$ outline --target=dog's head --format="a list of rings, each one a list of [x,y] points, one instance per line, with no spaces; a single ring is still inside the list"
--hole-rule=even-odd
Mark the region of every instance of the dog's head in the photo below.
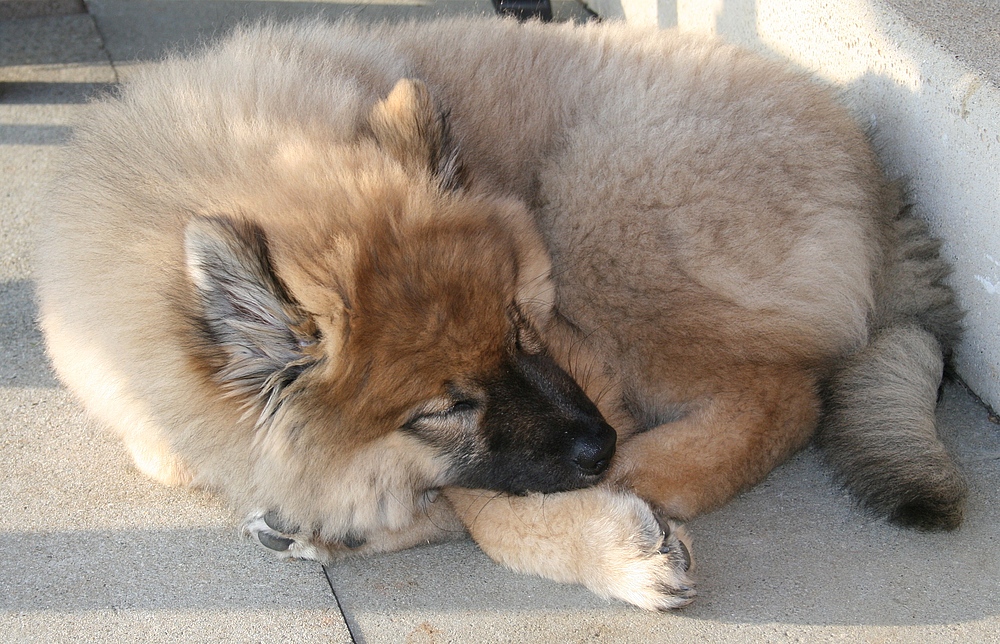
[[[334,460],[390,443],[431,455],[415,485],[458,485],[515,493],[564,491],[597,483],[614,453],[615,433],[578,385],[548,354],[541,335],[553,312],[554,296],[548,255],[526,209],[514,200],[478,196],[458,187],[461,172],[444,123],[422,83],[404,80],[362,119],[356,140],[334,154],[337,167],[328,180],[337,186],[310,202],[310,194],[279,217],[244,213],[191,217],[184,236],[187,268],[198,303],[192,312],[200,353],[218,384],[247,405],[263,442],[284,449],[309,449],[316,467],[324,467],[322,453]],[[397,456],[390,456],[379,467],[398,467]]]

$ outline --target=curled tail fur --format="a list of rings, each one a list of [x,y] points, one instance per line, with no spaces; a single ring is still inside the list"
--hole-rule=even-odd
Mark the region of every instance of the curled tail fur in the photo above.
[[[827,383],[824,418],[816,439],[842,483],[868,507],[887,516],[898,524],[925,530],[952,530],[961,524],[967,489],[963,476],[936,432],[935,407],[943,369],[960,334],[961,312],[946,279],[951,269],[939,256],[940,243],[930,235],[925,224],[903,209],[890,227],[884,268],[876,283],[876,309],[873,313],[871,338],[866,346],[839,365]]]

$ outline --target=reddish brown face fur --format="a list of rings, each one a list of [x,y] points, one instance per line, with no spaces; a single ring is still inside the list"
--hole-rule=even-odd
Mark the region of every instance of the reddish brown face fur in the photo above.
[[[583,391],[543,350],[533,325],[517,300],[521,250],[516,239],[489,217],[470,217],[467,225],[445,227],[431,221],[401,235],[390,226],[379,226],[357,243],[356,282],[347,294],[334,293],[335,274],[327,277],[328,301],[339,302],[340,310],[309,310],[295,298],[295,284],[273,274],[265,232],[253,226],[224,219],[196,219],[188,229],[188,242],[203,307],[200,319],[205,341],[224,354],[216,378],[233,391],[257,401],[264,427],[281,414],[329,417],[327,439],[341,441],[342,451],[401,430],[434,447],[448,461],[446,483],[517,493],[566,490],[597,483],[614,454],[615,434]],[[339,327],[340,338],[328,342],[322,327]],[[314,302],[318,286],[310,285]]]
[[[410,410],[425,400],[465,392],[471,397],[475,381],[498,369],[515,337],[510,311],[514,304],[517,266],[510,237],[484,221],[478,225],[468,223],[460,228],[431,224],[403,239],[379,230],[367,241],[368,248],[359,261],[356,305],[352,311],[345,358],[368,376],[367,391],[392,390],[397,404],[387,406],[385,400],[373,400],[360,391],[363,415],[398,425],[409,420]]]
[[[344,356],[355,372],[352,379],[366,383],[353,394],[360,418],[379,419],[387,427],[403,427],[456,458],[453,483],[516,492],[567,489],[594,482],[609,464],[616,436],[578,386],[543,351],[532,323],[519,308],[516,288],[520,271],[518,242],[498,219],[477,214],[457,225],[432,222],[399,238],[384,230],[375,231],[357,269],[357,306],[352,314]]]

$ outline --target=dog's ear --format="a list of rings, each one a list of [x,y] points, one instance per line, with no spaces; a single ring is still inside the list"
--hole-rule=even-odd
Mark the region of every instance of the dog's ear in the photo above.
[[[308,335],[309,324],[306,316],[291,298],[272,269],[265,235],[261,229],[253,224],[222,217],[196,217],[189,221],[185,231],[185,247],[187,272],[195,287],[201,304],[196,315],[204,339],[221,360],[215,374],[222,385],[248,402],[248,406],[260,411],[258,424],[265,422],[273,415],[285,397],[286,388],[315,360],[302,349],[317,340]]]
[[[462,171],[458,158],[457,148],[451,140],[446,115],[437,109],[426,85],[421,81],[413,79],[400,79],[385,99],[375,105],[369,114],[368,125],[372,134],[381,147],[390,153],[407,169],[429,171],[436,175],[445,189],[454,189],[460,187]]]

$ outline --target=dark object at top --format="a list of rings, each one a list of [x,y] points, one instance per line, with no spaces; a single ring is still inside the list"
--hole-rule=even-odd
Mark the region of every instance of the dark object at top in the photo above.
[[[550,0],[492,0],[493,4],[498,15],[515,17],[518,21],[523,21],[534,18],[539,18],[544,21],[550,21],[552,18],[552,9]]]

